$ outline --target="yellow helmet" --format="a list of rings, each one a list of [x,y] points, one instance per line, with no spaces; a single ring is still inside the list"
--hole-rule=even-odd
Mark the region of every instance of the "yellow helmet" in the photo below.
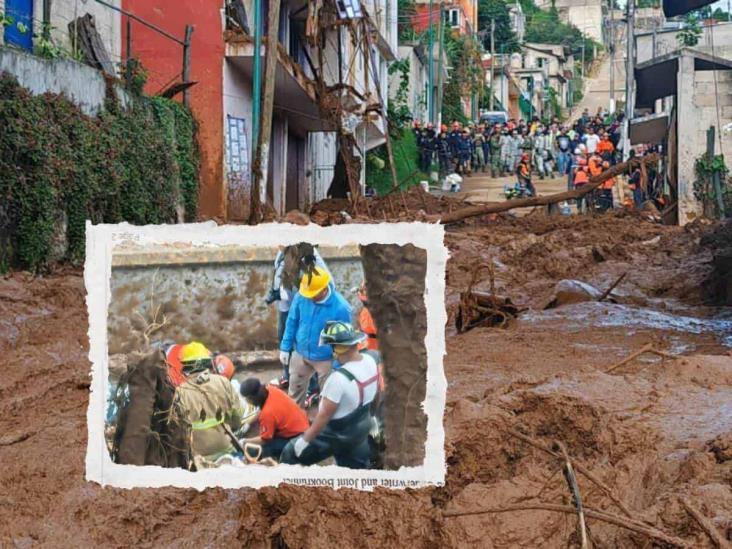
[[[321,267],[314,267],[312,274],[304,274],[299,288],[299,293],[304,297],[312,299],[325,288],[326,288],[331,280],[331,276],[327,270]]]
[[[182,363],[189,363],[201,360],[210,359],[212,355],[210,351],[200,342],[193,341],[183,346],[180,352],[180,359]]]

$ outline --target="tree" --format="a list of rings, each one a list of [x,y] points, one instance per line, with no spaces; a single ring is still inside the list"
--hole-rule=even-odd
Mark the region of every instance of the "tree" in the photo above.
[[[576,26],[564,23],[560,20],[558,11],[553,5],[547,10],[543,10],[537,7],[532,0],[519,0],[527,19],[525,38],[526,42],[534,42],[554,44],[560,44],[568,48],[576,58],[580,56],[584,45],[586,62],[591,60],[593,49],[599,49],[600,45],[584,35]]]
[[[478,29],[480,34],[483,38],[483,45],[486,50],[490,50],[491,36],[491,20],[495,20],[495,33],[494,42],[497,49],[500,47],[501,51],[507,53],[512,53],[520,50],[520,46],[517,38],[513,30],[508,7],[504,0],[480,0],[478,7]]]
[[[688,14],[685,19],[685,26],[677,35],[677,40],[680,46],[692,47],[697,45],[702,34],[702,30],[700,26],[698,16],[694,14]]]

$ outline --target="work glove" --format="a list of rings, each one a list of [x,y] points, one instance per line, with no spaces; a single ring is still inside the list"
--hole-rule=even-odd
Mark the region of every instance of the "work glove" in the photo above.
[[[309,442],[306,441],[303,436],[299,436],[295,441],[294,446],[294,450],[296,457],[300,458],[305,449],[309,446]]]
[[[283,366],[287,366],[289,363],[291,355],[291,352],[284,351],[280,351],[279,358],[280,361]]]

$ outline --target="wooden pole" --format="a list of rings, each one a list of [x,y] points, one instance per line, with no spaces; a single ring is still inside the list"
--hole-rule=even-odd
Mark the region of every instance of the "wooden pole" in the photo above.
[[[271,0],[269,4],[269,12],[266,45],[264,84],[262,92],[262,107],[260,115],[260,129],[253,169],[254,179],[252,187],[252,204],[250,218],[250,223],[258,223],[263,217],[262,207],[266,203],[269,162],[269,151],[272,128],[272,119],[275,89],[276,69],[278,60],[279,28],[281,0]]]
[[[194,27],[191,25],[186,25],[185,30],[185,34],[183,46],[183,56],[182,77],[183,83],[189,82],[190,78],[191,52],[191,40]],[[183,92],[183,103],[187,106],[189,103],[189,90],[186,88]]]

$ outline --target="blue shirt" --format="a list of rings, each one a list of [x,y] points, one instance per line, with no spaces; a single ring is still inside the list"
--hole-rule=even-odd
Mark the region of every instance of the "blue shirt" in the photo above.
[[[332,284],[329,295],[324,302],[318,303],[297,293],[291,305],[280,347],[281,351],[288,352],[295,350],[305,358],[314,361],[332,360],[332,349],[330,345],[319,345],[320,334],[327,321],[335,320],[350,323],[352,319],[352,309],[343,296],[336,291]]]

